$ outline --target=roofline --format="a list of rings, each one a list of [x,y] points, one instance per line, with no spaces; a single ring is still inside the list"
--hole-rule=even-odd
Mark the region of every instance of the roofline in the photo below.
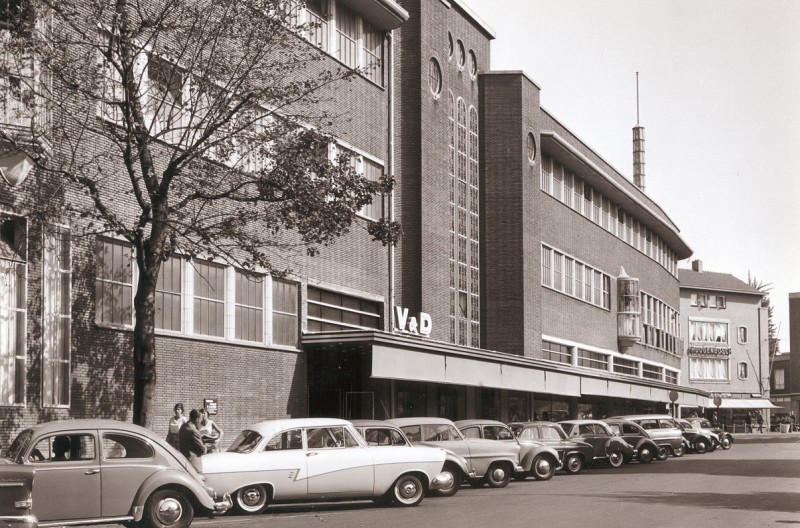
[[[690,289],[695,290],[699,290],[715,292],[735,293],[762,297],[767,296],[769,292],[761,292],[749,290],[741,290],[730,288],[716,288],[709,286],[704,286],[685,284],[679,282],[679,288],[682,290],[686,290]]]
[[[490,37],[490,40],[496,39],[496,34],[494,30],[470,8],[464,0],[439,0],[445,5],[450,8],[452,3],[457,6],[461,10],[485,33]]]
[[[483,72],[479,75],[511,75],[520,76],[524,78],[538,89],[541,89],[537,82],[532,79],[525,71],[519,70],[493,70],[491,71]]]

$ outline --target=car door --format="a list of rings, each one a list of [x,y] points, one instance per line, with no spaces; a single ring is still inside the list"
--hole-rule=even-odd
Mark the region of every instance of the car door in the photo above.
[[[582,424],[573,427],[578,427],[578,437],[592,446],[594,450],[594,458],[602,458],[606,456],[606,444],[609,438],[608,434],[600,434],[601,430],[598,431],[593,424]]]
[[[103,517],[117,517],[131,514],[133,499],[144,481],[152,474],[163,469],[164,464],[156,462],[156,454],[155,450],[148,440],[131,433],[115,431],[100,431],[101,459],[102,513]]]
[[[373,496],[374,480],[374,473],[372,453],[369,448],[362,447],[346,427],[340,426],[306,428],[306,457],[308,480],[308,498],[345,497],[369,497]]]
[[[34,445],[27,455],[29,460],[36,468],[32,497],[32,512],[40,521],[94,519],[101,517],[101,470],[97,448],[96,431],[71,431],[63,434],[49,434],[36,440]]]

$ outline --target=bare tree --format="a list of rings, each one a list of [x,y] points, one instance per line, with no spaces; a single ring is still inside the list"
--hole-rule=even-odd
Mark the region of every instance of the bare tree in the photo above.
[[[19,112],[31,124],[19,133],[5,129],[1,133],[4,144],[27,151],[49,183],[39,187],[33,213],[50,218],[72,218],[90,235],[110,234],[130,243],[138,271],[134,307],[134,423],[151,426],[156,379],[155,292],[161,264],[172,255],[220,257],[245,269],[281,273],[278,256],[294,252],[312,255],[359,223],[355,213],[394,185],[388,176],[372,182],[354,171],[346,153],[331,156],[332,138],[323,133],[321,125],[336,117],[327,102],[333,86],[351,80],[354,70],[335,68],[307,40],[316,28],[297,22],[298,1],[277,0],[17,0],[9,3],[14,23],[5,43],[6,65],[17,69]],[[362,226],[384,244],[396,243],[400,227],[383,219]]]

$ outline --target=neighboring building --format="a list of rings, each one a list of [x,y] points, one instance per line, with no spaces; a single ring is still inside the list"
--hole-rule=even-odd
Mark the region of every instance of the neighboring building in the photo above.
[[[522,72],[490,72],[489,52],[494,33],[462,0],[309,0],[297,18],[318,24],[307,45],[317,47],[323,64],[366,68],[348,84],[319,98],[342,118],[330,123],[339,150],[351,151],[355,166],[369,178],[387,172],[398,179],[394,193],[361,213],[362,218],[392,217],[401,222],[405,235],[396,249],[376,245],[363,229],[354,229],[313,258],[293,255],[290,276],[252,278],[214,260],[171,258],[163,265],[158,296],[156,432],[164,433],[175,401],[193,408],[208,400],[222,429],[237,431],[252,421],[289,416],[389,417],[435,415],[456,419],[479,417],[506,420],[665,411],[671,401],[690,407],[708,406],[709,388],[687,385],[680,358],[685,351],[677,263],[692,252],[665,211],[644,193],[643,128],[634,128],[639,157],[633,184],[539,104],[539,87]],[[22,426],[48,419],[96,416],[130,418],[132,298],[135,282],[130,247],[116,239],[72,237],[80,224],[51,227],[28,216],[37,186],[55,183],[37,172],[24,182],[0,183],[0,326],[0,418],[6,426],[0,444]],[[236,324],[246,314],[260,324]]]
[[[788,419],[790,413],[794,413],[796,420],[800,413],[800,362],[797,358],[797,352],[793,356],[792,351],[800,350],[800,292],[789,293],[789,351],[776,354],[772,359],[770,371],[770,394],[772,403],[780,408],[773,411],[773,416],[780,420]]]
[[[681,300],[681,323],[685,333],[685,355],[682,366],[686,384],[710,392],[712,397],[705,409],[708,414],[716,410],[713,396],[721,397],[720,418],[730,427],[738,427],[742,431],[748,415],[760,410],[768,423],[772,405],[769,400],[770,387],[768,333],[768,310],[762,303],[765,293],[729,274],[704,271],[701,260],[694,260],[691,269],[679,269]],[[682,413],[703,410],[684,407]]]

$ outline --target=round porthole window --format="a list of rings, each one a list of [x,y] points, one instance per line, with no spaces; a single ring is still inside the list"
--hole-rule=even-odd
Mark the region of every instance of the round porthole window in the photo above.
[[[451,60],[453,56],[454,48],[454,42],[452,34],[448,31],[448,60]]]
[[[429,62],[428,80],[431,93],[437,98],[440,96],[442,88],[442,72],[438,61],[432,57]]]
[[[466,53],[464,45],[462,41],[458,40],[457,43],[457,58],[459,70],[464,68],[466,57]]]
[[[535,136],[529,132],[527,139],[527,154],[528,160],[532,165],[535,161],[536,157],[536,145]]]
[[[474,79],[477,75],[477,59],[475,54],[473,50],[469,50],[469,70],[470,76]]]

